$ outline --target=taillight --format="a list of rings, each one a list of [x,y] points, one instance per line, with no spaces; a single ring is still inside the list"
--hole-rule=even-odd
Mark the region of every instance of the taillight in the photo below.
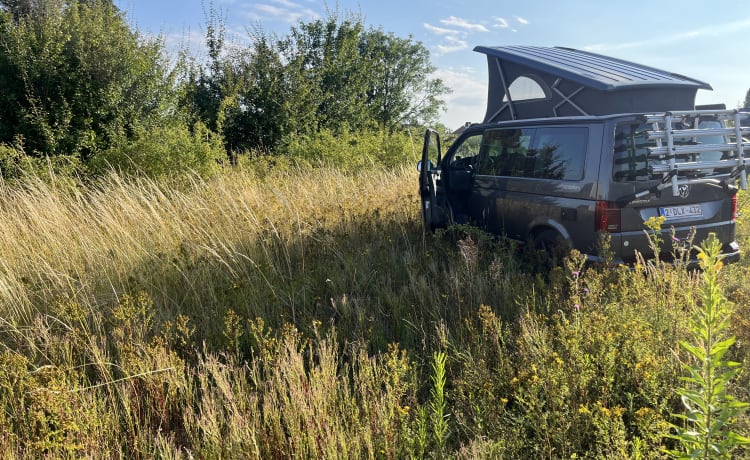
[[[595,231],[614,232],[619,232],[621,229],[621,210],[617,203],[605,201],[597,201],[595,211]]]
[[[736,193],[732,196],[732,209],[731,218],[732,220],[736,220],[738,212],[738,197]]]

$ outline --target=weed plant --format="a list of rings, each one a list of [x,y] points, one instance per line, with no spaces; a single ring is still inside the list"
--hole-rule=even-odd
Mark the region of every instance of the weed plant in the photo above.
[[[32,177],[0,186],[0,458],[427,458],[655,458],[678,446],[668,435],[681,410],[678,342],[690,336],[689,308],[700,296],[701,274],[665,264],[600,269],[584,265],[580,254],[573,253],[563,265],[541,273],[532,262],[542,255],[462,226],[433,235],[422,232],[414,167],[344,172],[328,168],[269,172],[265,177],[240,171],[202,178],[126,180],[114,173],[84,187]],[[736,305],[728,326],[737,339],[727,356],[747,370],[750,347],[748,264],[744,262],[723,268],[716,281]],[[725,390],[739,400],[747,400],[750,378],[742,370]],[[734,431],[747,434],[748,420],[744,413],[735,420]],[[746,248],[748,231],[742,224],[739,238]]]

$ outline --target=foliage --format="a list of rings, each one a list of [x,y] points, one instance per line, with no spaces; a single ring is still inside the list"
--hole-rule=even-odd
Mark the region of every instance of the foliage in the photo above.
[[[450,91],[440,79],[430,78],[430,74],[435,70],[430,61],[429,51],[419,42],[414,42],[412,37],[402,38],[378,29],[371,29],[362,35],[360,42],[361,60],[367,63],[367,72],[370,76],[367,92],[367,105],[370,117],[374,119],[380,127],[393,131],[404,125],[416,126],[435,122],[444,104],[440,98]]]
[[[41,1],[3,1],[4,11],[0,11],[0,85],[4,88],[0,97],[0,142],[9,144],[21,138],[26,152],[32,156],[70,155],[85,162],[101,151],[119,146],[133,138],[134,133],[158,125],[174,111],[171,87],[159,40],[147,40],[131,30],[123,15],[110,0],[45,0]]]
[[[444,455],[447,440],[449,433],[448,415],[446,411],[445,389],[446,381],[445,372],[447,355],[443,352],[435,352],[433,356],[431,381],[433,386],[430,390],[431,399],[429,405],[432,424],[432,430],[436,452]]]
[[[321,166],[330,166],[355,171],[375,166],[391,168],[406,164],[416,164],[418,160],[419,148],[411,131],[406,131],[391,133],[384,131],[353,132],[345,129],[337,135],[330,131],[325,130],[290,139],[284,150],[288,156],[310,165]]]
[[[145,175],[150,177],[177,176],[190,172],[206,175],[216,171],[221,163],[227,159],[220,139],[212,132],[199,123],[191,131],[179,124],[154,128],[146,132],[141,132],[129,143],[103,151],[88,163],[90,171],[97,174],[105,174],[114,169],[126,175]]]
[[[730,458],[734,448],[739,445],[750,444],[750,439],[739,435],[731,429],[735,420],[748,407],[748,403],[740,402],[730,395],[727,388],[740,370],[740,363],[728,360],[724,357],[737,339],[733,336],[727,336],[732,311],[730,305],[722,295],[717,274],[723,265],[720,259],[721,244],[713,233],[700,247],[699,257],[704,274],[700,289],[702,305],[693,308],[689,321],[690,341],[680,341],[681,348],[687,352],[691,360],[682,366],[687,375],[682,380],[689,385],[677,390],[687,413],[676,415],[684,422],[684,426],[672,425],[676,433],[673,437],[679,441],[682,449],[669,452],[676,458]]]
[[[229,152],[273,151],[301,136],[315,136],[322,132],[338,136],[350,131],[385,130],[389,132],[400,131],[403,126],[433,122],[444,104],[440,98],[449,91],[440,80],[431,76],[433,70],[426,47],[410,38],[400,38],[377,29],[367,28],[361,16],[351,14],[341,16],[334,10],[325,18],[297,24],[283,37],[267,34],[259,27],[250,33],[250,45],[246,48],[225,49],[224,26],[212,10],[208,20],[207,41],[211,63],[207,66],[190,67],[185,77],[187,105],[195,116],[224,137]]]
[[[27,155],[22,145],[8,145],[0,144],[0,179],[11,181],[22,181],[29,177],[45,178],[47,180],[70,180],[83,174],[85,169],[77,157],[65,155],[59,155],[51,157],[37,157]]]
[[[204,66],[183,49],[172,66],[167,62],[161,37],[147,39],[127,24],[123,14],[111,0],[0,0],[0,144],[11,146],[4,156],[13,158],[13,149],[21,148],[28,160],[66,158],[76,163],[75,173],[101,173],[107,164],[124,171],[160,175],[179,171],[212,169],[209,164],[223,156],[236,165],[241,154],[260,155],[292,153],[292,160],[271,159],[265,161],[294,164],[348,164],[352,170],[367,164],[402,165],[402,141],[401,133],[406,127],[434,121],[443,105],[441,98],[449,90],[435,77],[427,49],[419,42],[367,27],[361,16],[330,11],[327,17],[297,24],[283,37],[265,33],[260,26],[250,32],[248,47],[226,43],[224,25],[211,4],[205,33],[209,60]],[[336,147],[367,138],[384,142],[352,149],[357,155],[340,151],[302,150],[309,145]],[[18,175],[17,160],[12,160],[1,173],[7,178]],[[217,155],[219,143],[223,144],[225,155]],[[199,147],[187,146],[190,136]]]
[[[654,458],[680,446],[669,436],[673,415],[683,410],[676,392],[684,383],[677,343],[689,334],[691,312],[682,307],[698,302],[703,275],[665,264],[602,269],[583,265],[580,253],[548,272],[530,269],[516,245],[472,228],[456,227],[432,236],[422,232],[414,169],[411,165],[386,171],[381,166],[351,174],[331,168],[272,170],[262,177],[239,170],[181,181],[140,177],[128,180],[114,173],[78,186],[24,175],[16,183],[0,183],[0,429],[0,455],[4,458],[72,457],[101,458],[224,458],[241,451],[248,458],[311,457],[366,458]],[[746,362],[748,354],[748,262],[723,267],[715,279],[737,304],[729,326],[738,340],[722,359]],[[741,371],[725,389],[736,400],[746,400],[750,375]],[[750,424],[746,413],[739,414],[731,429],[745,434]],[[732,451],[736,458],[747,458],[746,450]],[[746,245],[746,225],[737,233]]]

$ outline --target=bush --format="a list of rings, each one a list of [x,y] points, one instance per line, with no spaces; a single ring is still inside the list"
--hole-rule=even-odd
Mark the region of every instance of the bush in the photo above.
[[[316,166],[334,166],[351,170],[355,170],[371,166],[395,167],[409,163],[417,164],[421,143],[419,139],[415,140],[411,131],[392,133],[384,131],[361,131],[355,132],[344,130],[339,136],[328,130],[323,130],[317,133],[294,137],[287,140],[284,152],[291,157]]]
[[[89,163],[91,171],[98,175],[113,168],[126,175],[145,175],[149,177],[159,177],[172,176],[187,172],[195,172],[204,176],[214,172],[227,158],[221,139],[199,122],[191,130],[182,125],[159,127],[142,133],[132,142],[112,148],[94,157]]]
[[[35,157],[30,156],[25,153],[23,146],[19,145],[12,145],[0,144],[0,177],[6,180],[17,180],[28,176],[44,178],[51,180],[59,180],[63,178],[70,178],[83,172],[83,166],[77,157],[66,155]]]

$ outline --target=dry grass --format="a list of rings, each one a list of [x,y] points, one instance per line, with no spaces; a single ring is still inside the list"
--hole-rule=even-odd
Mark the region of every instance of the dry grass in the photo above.
[[[680,370],[676,342],[684,336],[685,306],[694,300],[695,275],[667,268],[654,271],[583,271],[575,260],[546,274],[527,268],[534,258],[471,229],[460,229],[435,236],[422,233],[412,168],[347,174],[328,169],[272,174],[262,179],[242,172],[176,181],[127,180],[115,175],[84,187],[29,178],[20,184],[0,184],[0,440],[0,457],[183,458],[362,458],[404,458],[438,454],[472,457],[660,456],[671,414],[680,408],[675,393]],[[747,362],[749,328],[742,315],[750,298],[745,263],[725,268],[723,283],[730,298],[738,302],[736,359]],[[446,352],[444,392],[433,391],[434,353]],[[747,375],[741,375],[733,393],[746,400]]]

